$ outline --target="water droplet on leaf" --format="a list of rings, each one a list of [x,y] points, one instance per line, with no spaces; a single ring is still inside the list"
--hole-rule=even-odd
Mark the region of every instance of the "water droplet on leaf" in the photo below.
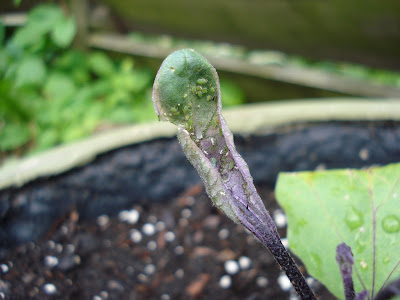
[[[357,245],[357,252],[361,253],[361,251],[362,253],[370,241],[370,238],[366,231],[364,227],[361,227],[357,233],[355,237],[355,238]]]
[[[386,264],[391,260],[389,259],[391,258],[387,257],[383,259],[383,263]]]
[[[349,211],[347,213],[345,219],[345,221],[348,227],[352,230],[356,229],[362,226],[364,222],[363,221],[363,215],[353,207],[351,207]]]
[[[400,221],[398,217],[394,215],[387,215],[382,221],[382,226],[385,232],[390,233],[394,233],[399,232],[400,228]]]
[[[363,270],[366,270],[368,268],[368,264],[363,260],[361,260],[360,265]]]

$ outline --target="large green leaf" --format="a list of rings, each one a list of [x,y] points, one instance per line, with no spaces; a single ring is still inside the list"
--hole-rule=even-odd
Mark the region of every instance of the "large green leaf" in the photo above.
[[[360,276],[353,275],[356,292],[360,292],[364,287],[370,291],[369,295],[376,294],[390,276],[390,280],[400,277],[400,164],[391,164],[384,167],[378,167],[361,170],[338,170],[290,173],[280,173],[276,188],[276,198],[285,211],[288,221],[288,238],[290,250],[303,261],[309,273],[323,283],[336,297],[343,299],[344,297],[339,270],[335,260],[335,249],[339,243],[344,242],[351,247],[354,257],[354,270]]]

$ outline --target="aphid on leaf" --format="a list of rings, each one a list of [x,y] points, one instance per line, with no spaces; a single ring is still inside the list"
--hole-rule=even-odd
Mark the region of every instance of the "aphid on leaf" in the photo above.
[[[197,80],[197,83],[201,85],[202,84],[204,84],[208,82],[208,80],[204,78],[201,78]]]

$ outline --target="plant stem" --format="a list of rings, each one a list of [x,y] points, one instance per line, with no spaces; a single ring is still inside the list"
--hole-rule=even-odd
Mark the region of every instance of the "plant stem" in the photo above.
[[[274,241],[273,245],[267,246],[270,251],[273,255],[290,280],[293,286],[301,299],[305,300],[308,299],[313,300],[317,300],[313,292],[307,283],[304,277],[296,265],[293,259],[285,248],[282,244],[280,240],[276,240],[278,241]]]
[[[235,222],[241,224],[250,231],[268,248],[287,275],[302,300],[316,300],[315,296],[291,257],[282,244],[276,227],[257,192],[247,164],[236,150],[232,134],[221,113],[221,96],[218,75],[210,63],[203,57],[192,49],[184,49],[170,54],[164,61],[156,77],[153,90],[153,101],[156,112],[160,119],[171,122],[179,126],[178,133],[178,139],[186,156],[198,172],[206,187],[206,191],[213,203]]]
[[[302,300],[316,300],[316,297],[292,258],[289,253],[283,245],[281,241],[275,225],[272,220],[268,212],[267,222],[269,227],[264,230],[257,230],[257,232],[252,231],[256,236],[269,250],[276,260],[291,282],[297,293]]]

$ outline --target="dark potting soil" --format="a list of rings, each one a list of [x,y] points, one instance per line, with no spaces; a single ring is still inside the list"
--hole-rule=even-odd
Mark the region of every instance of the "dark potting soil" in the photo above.
[[[16,247],[3,258],[0,292],[9,299],[164,299],[298,299],[269,252],[241,227],[219,213],[205,194],[201,185],[195,185],[183,194],[165,203],[156,203],[145,208],[138,206],[122,212],[113,218],[103,215],[92,221],[82,221],[77,211],[73,210],[55,222],[45,236],[36,242],[27,243]],[[282,219],[282,215],[276,203],[271,189],[265,186],[258,189],[269,211]],[[335,299],[317,281],[307,277],[320,299]],[[285,228],[280,228],[280,235],[285,237]]]
[[[9,299],[276,299],[288,299],[294,295],[286,290],[285,277],[280,277],[280,270],[269,253],[239,226],[219,214],[202,190],[199,177],[184,155],[176,139],[160,139],[141,144],[129,146],[101,155],[91,163],[60,175],[36,180],[20,188],[10,188],[0,192],[0,296]],[[392,122],[365,122],[361,123],[326,123],[300,127],[263,136],[235,137],[237,148],[247,162],[266,207],[273,214],[278,208],[273,196],[273,189],[278,171],[312,170],[318,168],[355,168],[400,161],[400,125]],[[309,278],[320,299],[332,299],[321,286]],[[236,269],[240,261],[242,265],[232,275],[224,276]],[[281,236],[285,237],[285,228],[280,228]],[[242,262],[251,260],[250,267]],[[118,213],[134,208],[131,212]]]

